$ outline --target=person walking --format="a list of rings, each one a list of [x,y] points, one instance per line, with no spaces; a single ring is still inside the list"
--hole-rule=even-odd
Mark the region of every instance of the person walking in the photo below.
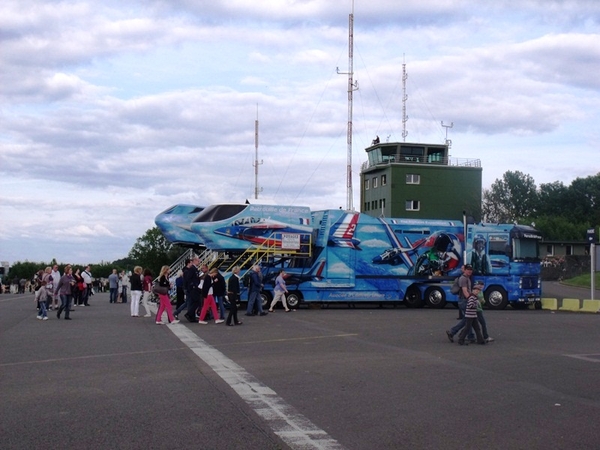
[[[58,269],[58,265],[54,264],[52,267],[51,275],[53,283],[52,298],[51,304],[49,309],[58,309],[59,297],[57,293],[56,295],[56,286],[59,281],[61,277],[60,271]]]
[[[117,273],[117,269],[112,269],[112,273],[108,277],[109,289],[110,295],[109,299],[109,303],[117,303],[118,297],[119,278]]]
[[[168,322],[174,324],[181,322],[175,318],[172,311],[172,306],[170,300],[169,292],[171,288],[169,277],[170,267],[167,265],[163,265],[161,269],[158,281],[158,286],[165,289],[166,293],[158,293],[159,301],[159,307],[156,315],[155,322],[158,325],[163,325],[162,317],[163,311],[167,313]]]
[[[223,277],[219,272],[217,268],[214,268],[209,271],[209,275],[211,278],[211,283],[213,291],[213,296],[218,307],[219,311],[219,318],[224,321],[225,317],[225,306],[224,306],[226,291],[226,283]]]
[[[201,302],[201,298],[202,294],[200,286],[201,279],[200,277],[200,273],[197,267],[200,261],[198,256],[194,256],[191,260],[186,271],[184,271],[184,284],[188,295],[187,302],[187,311],[185,315],[188,321],[193,323],[197,322],[196,316],[196,312]],[[175,312],[180,312],[180,308]]]
[[[86,284],[86,289],[83,291],[82,300],[84,306],[89,306],[89,298],[91,294],[93,287],[93,282],[90,265],[87,265],[84,270],[81,274],[85,284]]]
[[[121,287],[120,291],[121,301],[123,303],[127,303],[128,301],[128,292],[130,288],[130,279],[126,271],[123,270],[120,275],[120,287]]]
[[[468,297],[465,312],[465,319],[466,323],[465,326],[460,333],[458,339],[458,343],[461,345],[465,345],[465,338],[471,331],[473,329],[477,337],[477,343],[483,345],[486,343],[483,337],[477,316],[478,295],[482,288],[483,283],[478,281],[473,286],[471,295]]]
[[[483,337],[486,343],[494,342],[494,338],[488,335],[487,324],[485,318],[483,314],[483,305],[485,302],[483,291],[484,286],[483,282],[479,282],[481,285],[481,289],[478,295],[477,311],[477,315],[478,321],[481,327]]]
[[[255,314],[253,311],[256,302],[258,312],[260,316],[265,316],[269,313],[263,311],[262,304],[262,297],[260,294],[264,285],[263,286],[262,273],[260,268],[257,264],[251,268],[250,278],[249,295],[247,308],[246,313],[247,316],[254,316]]]
[[[67,265],[64,270],[64,275],[60,279],[57,284],[55,288],[55,293],[60,296],[61,301],[61,305],[57,312],[57,318],[60,319],[61,313],[65,310],[65,320],[71,320],[70,315],[70,309],[72,297],[72,290],[75,285],[75,280],[72,274],[72,267],[69,265]]]
[[[285,273],[284,269],[281,269],[276,279],[275,284],[274,290],[275,294],[270,306],[269,312],[274,312],[273,308],[280,300],[286,312],[289,312],[290,310],[287,305],[286,299],[286,295],[288,292],[285,280]]]
[[[177,273],[175,281],[176,293],[176,307],[177,309],[181,306],[185,304],[185,293],[183,285],[183,270],[179,270]]]
[[[182,270],[181,279],[182,289],[184,293],[184,302],[178,305],[174,313],[176,319],[183,310],[188,308],[189,303],[191,300],[191,295],[188,289],[190,289],[188,285],[189,280],[186,275],[189,269],[191,268],[193,261],[192,259],[185,259],[185,266]],[[179,302],[179,289],[178,291],[178,304]],[[177,284],[179,277],[176,281]]]
[[[39,309],[37,316],[37,320],[48,320],[47,313],[46,304],[48,296],[48,292],[46,288],[47,284],[46,280],[41,282],[41,287],[35,292],[34,301],[38,303]]]
[[[204,320],[208,312],[209,307],[215,320],[215,324],[219,324],[224,322],[224,320],[218,318],[218,313],[214,297],[212,284],[213,280],[211,276],[207,275],[203,280],[202,289],[202,293],[204,298],[202,307],[198,323],[205,325],[209,322]]]
[[[72,296],[73,306],[79,306],[81,303],[82,305],[81,298],[83,290],[83,279],[80,273],[80,269],[78,267],[74,270],[73,277],[75,280],[75,284],[72,290]]]
[[[465,327],[466,321],[465,315],[464,313],[466,309],[467,300],[471,295],[472,286],[471,283],[471,278],[473,269],[471,265],[468,264],[463,267],[463,272],[459,279],[458,283],[460,288],[458,306],[460,313],[461,320],[456,325],[445,332],[450,342],[454,342],[454,337],[459,331]],[[468,335],[469,341],[474,339],[472,332]]]
[[[143,279],[143,293],[141,302],[146,312],[145,317],[152,317],[148,302],[150,298],[151,294],[153,280],[152,273],[149,269],[145,269]]]
[[[229,311],[226,322],[226,325],[231,326],[238,325],[242,325],[242,322],[238,320],[237,313],[237,303],[240,297],[240,275],[239,277],[240,270],[240,266],[234,266],[232,270],[232,274],[228,281],[227,291],[229,299]]]
[[[51,273],[52,269],[49,265],[41,276],[40,282],[46,282],[46,287],[47,297],[43,300],[45,301],[47,310],[52,310],[52,305],[54,293],[54,288],[58,282],[58,279],[54,280]]]
[[[130,307],[131,317],[139,317],[139,306],[142,295],[143,289],[142,270],[142,266],[136,266],[132,275],[130,279],[131,287],[131,298]]]

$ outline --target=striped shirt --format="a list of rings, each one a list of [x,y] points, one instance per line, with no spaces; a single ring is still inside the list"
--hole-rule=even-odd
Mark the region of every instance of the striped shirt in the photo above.
[[[476,318],[477,316],[477,311],[478,297],[475,295],[471,294],[467,300],[465,315],[466,318]]]

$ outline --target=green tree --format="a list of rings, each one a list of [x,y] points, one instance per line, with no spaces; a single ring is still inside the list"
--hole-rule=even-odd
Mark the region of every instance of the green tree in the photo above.
[[[582,222],[586,221],[596,225],[600,223],[600,172],[594,176],[590,176],[585,178],[578,178],[573,181],[569,187],[566,195],[567,199],[563,215],[567,216],[578,222]]]
[[[9,269],[8,275],[5,277],[4,282],[8,280],[13,280],[14,278],[21,279],[31,280],[37,271],[41,269],[45,269],[47,266],[51,266],[53,264],[41,262],[31,262],[27,261],[23,262],[16,261]]]
[[[568,209],[568,188],[561,182],[556,181],[552,183],[541,184],[538,193],[538,207],[536,212],[538,216],[558,217],[563,215]]]
[[[490,222],[508,223],[521,221],[525,218],[534,216],[536,211],[538,200],[538,195],[536,186],[532,177],[519,171],[506,171],[501,180],[496,180],[488,190],[484,190],[483,195],[483,202],[482,209],[484,220]]]
[[[553,241],[560,240],[584,240],[588,227],[588,223],[579,222],[575,222],[566,217],[558,216],[541,216],[533,220],[535,223],[535,228],[541,232],[545,240]]]
[[[142,237],[138,238],[129,253],[128,259],[143,267],[151,270],[154,275],[158,275],[161,266],[171,264],[183,253],[181,248],[172,244],[163,236],[158,227],[155,227],[148,230]]]

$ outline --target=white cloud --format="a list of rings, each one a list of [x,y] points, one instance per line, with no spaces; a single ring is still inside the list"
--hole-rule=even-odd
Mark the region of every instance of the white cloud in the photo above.
[[[175,203],[207,204],[254,200],[254,122],[259,111],[259,201],[306,205],[316,209],[345,206],[347,91],[347,76],[335,73],[347,69],[349,2],[303,1],[250,3],[241,1],[109,2],[98,5],[85,2],[7,1],[0,4],[0,65],[2,72],[0,123],[0,240],[7,259],[48,259],[44,255],[62,255],[67,260],[117,259],[126,255],[136,239],[152,226],[155,215]],[[593,134],[598,120],[600,51],[600,4],[592,1],[506,1],[479,3],[443,0],[433,2],[374,0],[367,5],[356,2],[354,72],[360,88],[354,94],[354,204],[358,205],[358,176],[365,148],[375,135],[401,140],[402,62],[408,62],[408,141],[444,142],[442,122],[451,123],[452,156],[482,159],[485,187],[509,169],[530,173],[538,183],[594,175],[597,137]]]

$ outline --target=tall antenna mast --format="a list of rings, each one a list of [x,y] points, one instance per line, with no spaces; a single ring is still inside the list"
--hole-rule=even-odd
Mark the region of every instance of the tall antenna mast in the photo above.
[[[408,117],[406,113],[406,103],[408,99],[406,92],[406,81],[408,77],[406,70],[406,64],[404,60],[404,56],[403,54],[402,77],[403,88],[402,107],[402,125],[403,129],[402,134],[403,142],[405,142],[407,137],[408,133],[406,129],[406,124],[408,120]]]
[[[453,122],[450,123],[450,125],[445,125],[443,121],[441,122],[441,126],[445,128],[446,132],[445,143],[448,147],[448,149],[450,149],[452,145],[452,141],[449,139],[448,138],[448,129],[453,128]]]
[[[348,112],[347,135],[347,188],[346,209],[350,211],[354,210],[353,203],[352,167],[352,138],[353,132],[352,128],[353,112],[353,92],[358,89],[358,83],[353,81],[353,34],[354,12],[354,0],[352,2],[352,11],[349,17],[349,52],[348,72],[346,73],[341,72],[337,69],[338,74],[348,74]]]
[[[258,158],[258,135],[259,131],[258,110],[258,103],[257,105],[257,110],[255,124],[255,159],[253,164],[255,171],[255,187],[254,191],[255,195],[254,199],[258,199],[259,192],[262,192],[262,188],[259,188],[258,181],[258,166],[263,163],[262,159],[259,163]]]

